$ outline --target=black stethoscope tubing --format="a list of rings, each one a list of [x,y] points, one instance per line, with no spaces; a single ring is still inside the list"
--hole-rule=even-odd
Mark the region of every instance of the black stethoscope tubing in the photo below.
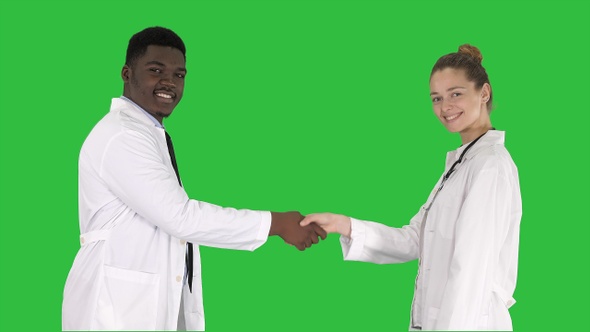
[[[487,133],[487,131],[481,135],[471,142],[465,149],[461,154],[458,160],[453,163],[453,164],[444,176],[438,189],[437,192],[441,190],[444,186],[445,183],[455,170],[456,166],[460,164],[468,150],[480,139]],[[493,127],[492,130],[494,129]]]

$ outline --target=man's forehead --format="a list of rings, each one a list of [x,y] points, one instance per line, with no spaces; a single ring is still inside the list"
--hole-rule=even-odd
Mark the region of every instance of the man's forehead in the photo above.
[[[185,58],[181,51],[171,46],[149,45],[145,53],[140,57],[141,61],[147,63],[147,62],[158,61],[166,64],[166,62],[172,62],[176,65],[184,66],[185,62]]]

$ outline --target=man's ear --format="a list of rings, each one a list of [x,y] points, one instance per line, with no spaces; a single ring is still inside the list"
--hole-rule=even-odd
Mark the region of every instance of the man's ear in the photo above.
[[[129,83],[130,75],[131,68],[127,65],[124,65],[121,72],[121,76],[124,82],[125,83]]]

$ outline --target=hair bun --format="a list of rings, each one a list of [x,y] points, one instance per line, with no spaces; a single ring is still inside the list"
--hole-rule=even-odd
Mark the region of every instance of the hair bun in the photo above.
[[[464,44],[460,46],[459,45],[458,53],[460,53],[468,55],[475,59],[477,62],[481,64],[483,57],[479,49],[476,47],[469,44]]]

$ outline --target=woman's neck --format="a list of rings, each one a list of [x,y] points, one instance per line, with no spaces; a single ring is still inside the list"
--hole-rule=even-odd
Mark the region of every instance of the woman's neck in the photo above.
[[[462,144],[463,145],[464,145],[474,140],[485,133],[489,130],[492,129],[492,125],[489,122],[483,126],[480,126],[476,128],[471,128],[471,130],[468,130],[460,133]]]

